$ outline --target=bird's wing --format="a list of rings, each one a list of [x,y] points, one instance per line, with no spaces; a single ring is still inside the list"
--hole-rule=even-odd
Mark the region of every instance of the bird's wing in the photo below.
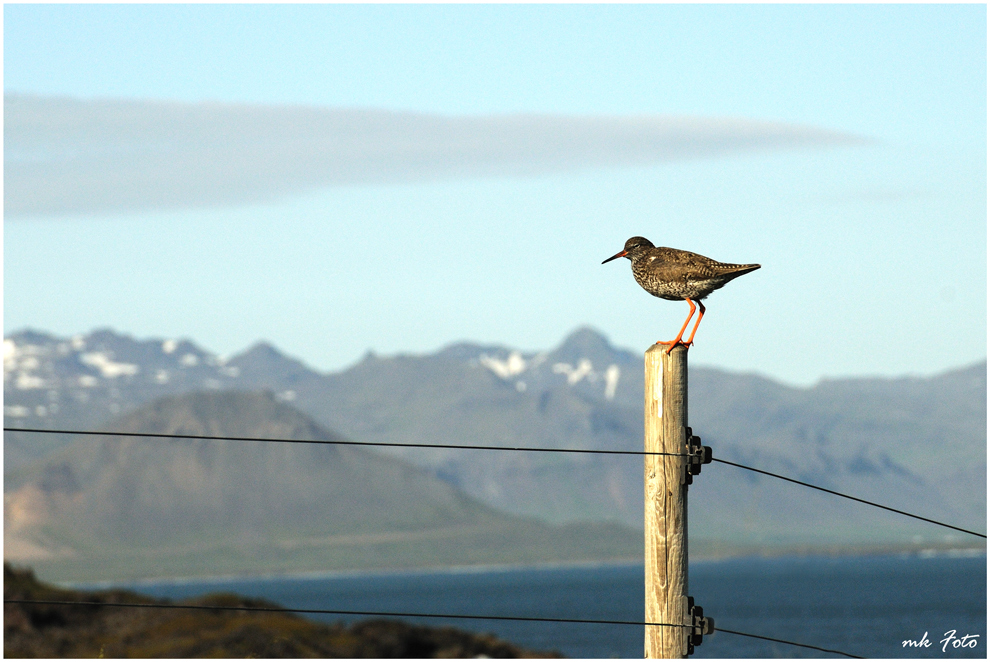
[[[662,248],[660,257],[664,262],[662,270],[670,280],[709,280],[720,273],[717,268],[718,262],[704,256],[687,251],[667,248]]]

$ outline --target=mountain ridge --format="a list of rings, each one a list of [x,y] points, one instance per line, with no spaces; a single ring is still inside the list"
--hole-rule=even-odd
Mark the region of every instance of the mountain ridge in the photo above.
[[[28,561],[51,577],[95,579],[115,573],[162,574],[245,573],[459,564],[627,559],[639,553],[640,535],[633,530],[587,525],[565,528],[499,512],[407,462],[348,445],[306,443],[343,435],[319,427],[312,419],[265,393],[218,391],[192,393],[159,399],[113,421],[110,432],[206,435],[239,440],[178,439],[104,435],[80,439],[22,471],[5,492],[5,553],[10,560]],[[276,438],[301,442],[252,442],[250,438]]]
[[[145,341],[143,352],[155,360],[131,364],[138,353],[124,336],[12,336],[5,340],[5,423],[49,426],[92,425],[162,395],[198,389],[268,390],[323,425],[359,441],[631,450],[642,449],[642,361],[637,354],[614,347],[595,330],[582,326],[548,351],[528,352],[490,344],[454,342],[431,354],[369,355],[343,371],[321,374],[265,343],[226,360],[173,340]],[[689,371],[690,424],[719,457],[790,476],[912,512],[965,526],[986,521],[986,361],[927,377],[828,379],[806,389],[784,385],[764,376],[696,367]],[[552,522],[609,521],[642,526],[642,464],[635,458],[486,451],[396,448],[381,451],[414,464],[498,510]],[[848,510],[833,498],[819,503],[813,495],[798,499],[791,486],[743,471],[708,465],[692,489],[692,540],[747,546],[801,545],[828,529],[839,544],[956,544],[928,525],[914,526],[861,507]],[[4,444],[13,466],[43,454],[59,443],[8,434]]]

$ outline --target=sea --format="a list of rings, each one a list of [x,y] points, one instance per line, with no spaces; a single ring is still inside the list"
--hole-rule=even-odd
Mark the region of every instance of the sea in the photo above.
[[[753,558],[697,562],[689,567],[689,592],[719,628],[821,647],[869,658],[987,658],[987,558],[982,550],[977,554],[912,554],[860,557]],[[115,584],[153,596],[177,599],[217,592],[229,592],[276,601],[287,608],[632,621],[644,621],[644,581],[641,563],[554,567],[459,568],[429,571],[155,581]],[[572,658],[643,658],[644,626],[430,618],[403,618],[406,622],[452,626],[475,632],[487,632],[530,650],[555,651]],[[717,630],[695,649],[694,658],[837,658],[842,656]],[[305,615],[309,618],[330,622],[350,622],[367,616]]]

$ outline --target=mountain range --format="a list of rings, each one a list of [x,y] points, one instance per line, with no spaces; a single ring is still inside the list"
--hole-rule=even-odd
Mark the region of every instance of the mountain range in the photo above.
[[[231,391],[268,393],[265,400],[305,414],[324,436],[372,442],[630,450],[642,449],[642,356],[613,346],[595,330],[584,328],[569,334],[556,349],[527,353],[503,346],[457,343],[427,355],[377,356],[371,353],[345,371],[322,374],[264,342],[230,358],[218,357],[186,340],[136,340],[106,329],[66,339],[28,330],[8,336],[4,343],[5,427],[106,430],[162,398],[180,396],[198,399]],[[986,522],[986,362],[931,377],[825,380],[810,388],[792,388],[760,376],[694,366],[689,373],[689,423],[719,458],[774,472],[981,532]],[[967,545],[964,535],[722,464],[711,464],[696,479],[689,494],[692,554]],[[623,529],[642,526],[642,460],[635,457],[578,454],[411,448],[370,449],[366,456],[398,461],[496,513],[557,526],[606,521]],[[40,467],[66,448],[95,444],[70,436],[5,433],[5,468],[7,493],[38,480]]]
[[[5,554],[8,560],[30,561],[38,571],[53,579],[94,579],[215,574],[254,574],[426,566],[616,560],[636,558],[641,552],[641,534],[616,524],[588,522],[559,525],[499,512],[410,463],[350,445],[309,443],[343,436],[318,426],[307,416],[264,393],[213,391],[163,397],[107,423],[107,434],[77,439],[33,464],[8,474],[5,483]],[[127,433],[235,437],[239,440],[172,439],[131,436]],[[250,441],[254,438],[287,440],[279,443]]]

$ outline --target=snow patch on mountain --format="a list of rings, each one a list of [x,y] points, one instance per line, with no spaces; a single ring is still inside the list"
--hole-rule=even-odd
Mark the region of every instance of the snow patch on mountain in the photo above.
[[[47,381],[35,375],[32,375],[25,372],[20,372],[17,376],[15,383],[16,388],[20,390],[40,389],[47,387]]]
[[[49,348],[30,344],[23,344],[19,345],[12,340],[4,339],[4,383],[12,382],[17,390],[29,390],[46,388],[50,384],[42,377],[33,373],[43,366],[42,361],[51,353]]]
[[[582,358],[575,369],[570,363],[558,363],[554,364],[552,369],[554,373],[566,375],[568,384],[573,385],[577,383],[586,377],[591,381],[595,381],[596,376],[593,370],[593,366],[590,360]]]
[[[16,354],[17,350],[15,342],[9,339],[5,339],[3,346],[4,370],[11,369],[16,366]]]
[[[88,334],[62,338],[30,330],[24,330],[4,339],[5,415],[33,425],[33,419],[55,421],[55,416],[81,417],[86,424],[95,424],[117,413],[156,396],[184,390],[213,390],[236,387],[239,368],[224,365],[223,361],[185,340],[150,339],[142,342],[104,328]]]
[[[477,363],[488,369],[501,379],[515,383],[516,390],[521,393],[527,390],[529,382],[517,378],[525,373],[532,376],[537,384],[546,383],[537,368],[547,361],[547,353],[539,353],[528,359],[518,350],[511,350],[503,359],[485,352],[477,356]],[[569,386],[574,386],[583,381],[593,385],[604,381],[603,397],[609,401],[614,400],[621,375],[621,369],[615,364],[609,364],[605,370],[600,372],[595,370],[591,359],[583,357],[577,360],[577,365],[561,361],[549,365],[551,374],[564,375]]]
[[[511,377],[519,374],[526,370],[527,363],[520,352],[513,350],[505,361],[499,360],[498,358],[489,356],[486,354],[481,354],[478,359],[479,363],[488,368],[494,373],[503,379],[508,379]]]
[[[606,370],[604,376],[606,384],[605,393],[604,392],[605,399],[610,401],[614,399],[621,372],[618,366],[612,363]]]
[[[614,364],[610,364],[603,373],[596,372],[592,363],[589,359],[581,358],[576,367],[568,363],[559,362],[552,366],[553,373],[565,375],[569,385],[573,386],[586,379],[588,383],[596,383],[599,379],[603,379],[605,383],[604,395],[605,399],[610,401],[614,399],[621,372],[618,366]]]
[[[123,375],[133,376],[137,374],[140,370],[139,366],[135,364],[119,362],[115,362],[110,354],[102,352],[89,352],[79,356],[82,363],[99,369],[102,375],[107,378],[113,379]]]

